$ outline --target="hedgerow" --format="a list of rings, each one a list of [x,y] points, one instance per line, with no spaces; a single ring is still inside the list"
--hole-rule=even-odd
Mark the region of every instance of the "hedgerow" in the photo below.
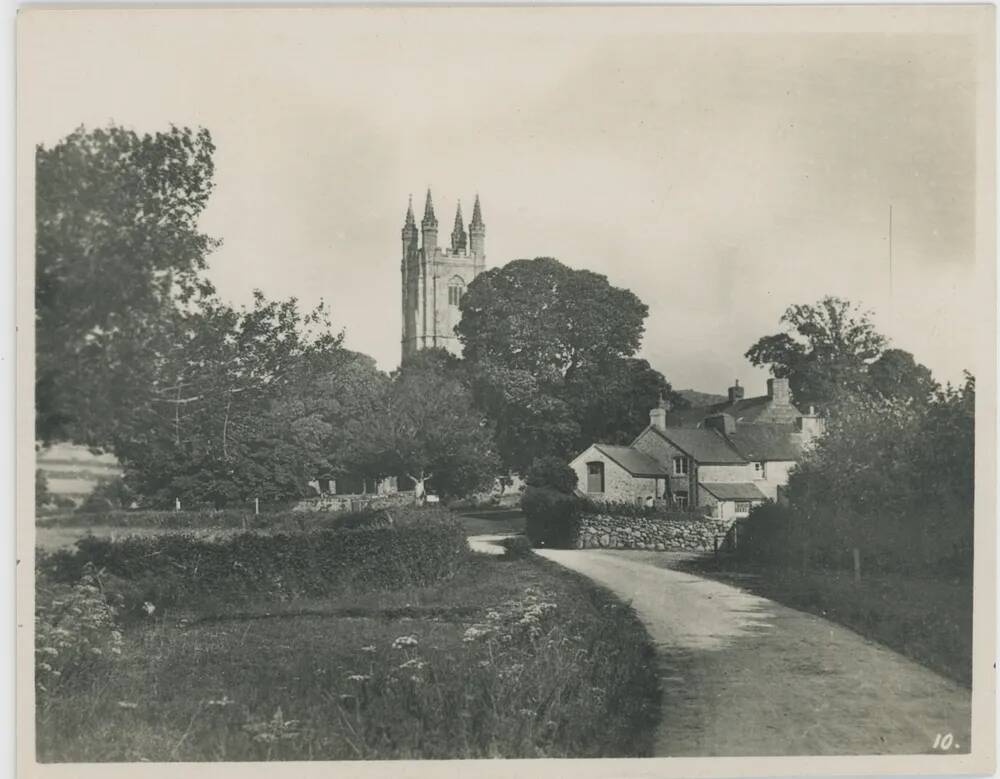
[[[305,532],[239,533],[214,538],[178,533],[149,536],[128,536],[115,540],[91,535],[78,540],[75,551],[60,551],[40,558],[40,570],[54,582],[77,582],[89,566],[101,573],[106,591],[118,591],[129,609],[135,610],[147,602],[159,607],[182,603],[185,599],[206,596],[240,597],[262,592],[281,596],[322,595],[343,588],[390,589],[424,585],[452,577],[468,551],[462,526],[447,512],[414,512],[404,521],[389,525]]]

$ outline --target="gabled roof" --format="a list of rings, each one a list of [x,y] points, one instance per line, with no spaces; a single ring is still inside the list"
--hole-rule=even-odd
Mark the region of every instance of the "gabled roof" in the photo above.
[[[674,445],[699,463],[708,464],[744,464],[748,461],[734,449],[719,432],[709,428],[668,427],[665,431],[652,426],[647,428]]]
[[[718,483],[714,482],[706,483],[702,482],[698,485],[719,500],[735,500],[758,501],[766,500],[766,496],[752,483]]]
[[[592,446],[634,476],[647,477],[666,477],[668,473],[666,467],[647,454],[627,446],[616,446],[600,443]]]
[[[690,427],[696,426],[706,417],[722,413],[730,414],[738,423],[751,424],[755,422],[758,416],[768,409],[771,398],[766,395],[742,399],[731,402],[727,400],[707,406],[702,406],[685,409],[674,410],[667,413],[667,426]]]
[[[801,436],[796,434],[791,424],[752,424],[738,425],[735,431],[727,436],[728,440],[742,456],[751,461],[797,461],[801,456]]]

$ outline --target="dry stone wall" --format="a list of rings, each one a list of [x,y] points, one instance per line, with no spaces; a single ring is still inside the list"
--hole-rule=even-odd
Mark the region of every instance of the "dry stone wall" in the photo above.
[[[413,505],[416,501],[414,492],[408,491],[390,494],[322,495],[301,500],[292,507],[293,511],[301,512],[320,511],[325,512],[352,511],[367,509],[382,509],[400,506]]]
[[[642,517],[601,514],[585,514],[580,516],[575,544],[577,549],[590,548],[641,549],[661,551],[712,551],[717,543],[720,547],[735,522],[731,520],[720,520],[709,517],[690,516],[664,516]]]

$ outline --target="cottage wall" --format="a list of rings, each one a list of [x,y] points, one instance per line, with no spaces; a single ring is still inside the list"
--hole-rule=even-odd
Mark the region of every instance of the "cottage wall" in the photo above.
[[[662,481],[654,478],[635,477],[593,445],[570,463],[570,467],[577,475],[579,491],[597,500],[636,502],[637,498],[650,499],[657,497],[657,481],[661,482],[660,489],[662,493]],[[587,492],[588,480],[588,470],[586,465],[590,462],[602,462],[604,466],[604,493],[591,493]]]
[[[765,466],[766,478],[760,478],[756,470],[754,482],[765,496],[772,500],[777,500],[777,494],[778,488],[787,485],[789,473],[796,464],[795,461],[766,461]]]
[[[652,457],[664,466],[670,476],[668,480],[671,492],[675,493],[679,491],[687,492],[690,500],[694,500],[696,492],[696,483],[695,476],[697,468],[693,462],[689,462],[689,472],[687,476],[673,476],[673,458],[677,456],[687,456],[684,452],[652,430],[647,428],[633,443],[632,447]],[[663,491],[663,485],[661,485],[661,495]]]

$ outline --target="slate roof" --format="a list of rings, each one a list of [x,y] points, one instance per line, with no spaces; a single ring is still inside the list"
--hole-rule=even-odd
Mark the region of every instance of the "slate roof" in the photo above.
[[[700,428],[668,427],[666,431],[651,427],[653,431],[680,449],[699,463],[708,464],[744,464],[748,461],[736,451],[720,433],[710,428]]]
[[[721,483],[713,482],[707,483],[703,482],[698,485],[720,500],[763,501],[767,497],[752,483]]]
[[[668,426],[689,427],[694,427],[700,424],[704,418],[717,414],[726,413],[734,417],[738,424],[753,424],[759,416],[768,409],[770,398],[766,395],[756,397],[742,399],[732,402],[728,400],[707,406],[702,406],[685,409],[672,410],[667,413],[666,420]]]
[[[627,446],[616,446],[601,443],[593,446],[634,476],[645,477],[658,477],[662,478],[668,476],[666,467],[647,454]]]
[[[801,455],[801,437],[796,435],[792,426],[784,424],[737,425],[735,432],[727,436],[728,440],[742,456],[751,461],[797,461]]]

